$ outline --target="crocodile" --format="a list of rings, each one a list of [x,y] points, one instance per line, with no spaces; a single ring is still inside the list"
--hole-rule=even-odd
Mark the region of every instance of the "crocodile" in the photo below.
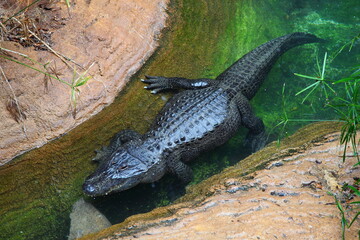
[[[295,32],[269,41],[259,46],[245,55],[234,63],[215,79],[189,79],[177,77],[146,76],[142,81],[146,84],[145,88],[155,94],[161,91],[178,89],[182,90],[169,99],[157,116],[149,131],[142,135],[132,130],[122,130],[112,138],[109,145],[98,152],[94,159],[99,162],[99,166],[95,172],[87,177],[83,185],[83,190],[85,194],[92,196],[106,195],[110,193],[123,191],[142,183],[150,183],[158,180],[168,173],[174,174],[185,184],[192,180],[192,169],[185,163],[197,157],[201,153],[223,144],[231,138],[240,126],[248,128],[245,144],[254,152],[264,147],[266,140],[265,127],[261,119],[255,116],[249,102],[255,95],[272,66],[281,55],[288,50],[299,45],[324,41],[314,35],[307,33]]]

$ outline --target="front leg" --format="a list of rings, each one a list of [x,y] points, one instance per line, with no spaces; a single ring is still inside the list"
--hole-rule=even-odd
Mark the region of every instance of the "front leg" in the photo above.
[[[236,101],[237,107],[241,115],[242,123],[245,127],[249,129],[249,131],[246,137],[245,141],[245,145],[250,147],[252,152],[255,152],[259,150],[265,146],[267,140],[266,137],[265,127],[262,120],[255,116],[250,105],[249,101],[244,95],[240,94],[239,93],[237,97],[236,95]]]
[[[167,166],[170,172],[177,176],[182,182],[182,183],[186,184],[190,182],[193,178],[193,174],[191,168],[180,160],[180,158],[177,154],[173,154],[168,158],[167,165]]]
[[[104,146],[100,149],[96,150],[96,156],[91,160],[98,162],[100,162],[106,159],[121,145],[131,140],[139,139],[141,136],[140,134],[133,130],[122,130],[112,137],[108,146]]]
[[[168,77],[154,76],[145,76],[145,79],[140,80],[148,85],[143,88],[151,90],[151,93],[155,94],[161,91],[167,90],[180,89],[194,89],[205,88],[213,85],[218,83],[218,81],[210,79],[189,79],[176,77],[166,78]]]

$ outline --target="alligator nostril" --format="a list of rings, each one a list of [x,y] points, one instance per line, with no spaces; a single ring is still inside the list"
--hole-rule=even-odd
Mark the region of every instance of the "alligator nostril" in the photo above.
[[[93,185],[88,183],[84,183],[83,186],[83,190],[86,194],[91,195],[95,192],[96,188],[95,190],[95,186],[94,188]]]

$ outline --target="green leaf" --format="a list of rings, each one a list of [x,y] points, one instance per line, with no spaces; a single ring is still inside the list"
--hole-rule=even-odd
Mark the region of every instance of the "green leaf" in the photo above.
[[[346,78],[344,78],[334,82],[332,83],[335,84],[339,83],[348,82],[354,80],[354,78],[350,77]]]
[[[325,76],[326,61],[327,59],[327,52],[325,52],[325,56],[324,57],[322,70],[321,75],[321,79],[323,80]]]
[[[76,80],[78,81],[75,82],[75,86],[73,87],[78,87],[84,85],[86,82],[87,84],[87,81],[91,79],[91,76],[86,76],[88,77],[84,77]]]
[[[324,81],[322,83],[328,88],[335,94],[336,94],[336,92],[329,84]]]
[[[360,67],[356,67],[359,68],[359,69],[358,69],[350,75],[353,77],[360,75],[360,71]]]
[[[296,73],[294,73],[294,75],[304,78],[306,78],[316,80],[321,80],[321,78],[320,77],[316,77],[304,75]]]
[[[76,93],[75,88],[72,88],[71,93],[71,101],[75,103],[76,103]]]
[[[84,85],[87,81],[91,79],[91,76],[89,76],[85,77],[85,76],[93,65],[95,64],[93,62],[86,71],[85,71],[76,78],[76,74],[77,76],[78,74],[74,68],[73,85],[73,87],[78,87]]]
[[[349,228],[350,228],[360,214],[360,212],[357,212],[357,213],[354,217],[352,221],[350,223],[348,227]]]
[[[67,7],[70,8],[70,1],[69,0],[65,0]]]
[[[316,88],[314,87],[317,87],[315,86],[319,84],[318,80],[317,82],[315,82],[312,84],[303,89],[295,94],[295,96],[296,96],[304,92],[312,87]]]
[[[360,191],[358,189],[351,185],[347,185],[346,187],[352,190],[353,192],[354,190],[354,194],[358,196],[360,196]]]
[[[319,82],[315,82],[318,84],[316,86],[312,88],[310,92],[306,95],[302,101],[303,104],[307,98],[314,92],[319,84]]]

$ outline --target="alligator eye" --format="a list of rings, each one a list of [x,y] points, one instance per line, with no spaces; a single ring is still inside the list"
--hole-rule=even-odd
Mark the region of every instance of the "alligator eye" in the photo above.
[[[129,166],[125,165],[122,165],[124,166],[120,166],[119,169],[120,170],[124,170]]]

